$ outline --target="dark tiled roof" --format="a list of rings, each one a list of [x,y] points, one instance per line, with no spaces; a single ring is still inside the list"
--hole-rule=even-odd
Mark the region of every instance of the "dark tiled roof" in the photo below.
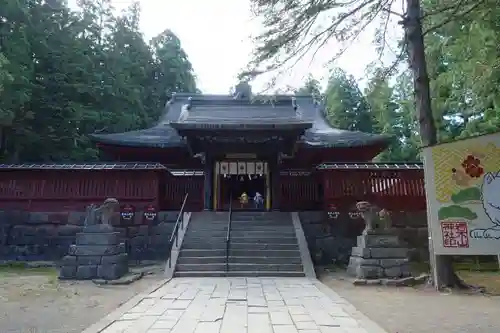
[[[142,162],[134,163],[130,162],[126,163],[115,163],[98,162],[94,163],[71,163],[59,164],[55,163],[39,164],[33,164],[29,163],[21,164],[0,164],[0,170],[164,170],[168,169],[164,165],[157,163],[150,163]]]
[[[253,101],[245,100],[235,100],[232,96],[224,95],[196,95],[183,93],[177,94],[165,107],[163,115],[158,124],[151,128],[147,129],[115,134],[95,134],[91,136],[95,141],[107,144],[123,146],[168,148],[166,147],[185,147],[186,143],[172,126],[179,128],[186,126],[196,125],[202,128],[210,128],[231,127],[235,129],[247,129],[264,127],[283,128],[298,126],[305,128],[311,126],[300,140],[301,144],[307,148],[338,147],[351,147],[380,144],[384,145],[388,144],[389,137],[381,135],[341,130],[330,127],[325,117],[323,106],[314,102],[312,96],[296,96],[297,110],[293,109],[292,96],[286,95],[257,98]]]
[[[233,99],[204,101],[202,100],[192,100],[183,106],[180,117],[174,125],[175,128],[213,128],[218,129],[222,128],[235,129],[285,128],[291,128],[302,125],[304,129],[312,126],[312,123],[304,119],[302,110],[299,106],[295,109],[291,97],[284,99],[279,99],[272,102],[264,100],[245,100]]]

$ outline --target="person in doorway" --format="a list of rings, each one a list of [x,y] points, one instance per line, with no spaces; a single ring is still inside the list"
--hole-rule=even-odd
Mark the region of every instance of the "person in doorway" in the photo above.
[[[257,191],[253,199],[254,201],[254,205],[256,209],[260,209],[263,205],[264,200],[262,195]]]
[[[242,210],[246,204],[247,204],[249,199],[247,193],[245,192],[243,192],[240,197],[239,200],[240,198],[240,204]]]

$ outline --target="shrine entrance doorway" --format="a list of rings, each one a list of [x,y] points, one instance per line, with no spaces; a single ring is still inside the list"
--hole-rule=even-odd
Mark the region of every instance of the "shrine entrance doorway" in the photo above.
[[[267,162],[259,161],[222,161],[216,162],[215,171],[214,202],[214,206],[218,210],[228,210],[231,203],[232,210],[269,210],[270,206],[270,186]],[[248,200],[240,200],[245,193]],[[260,194],[260,199],[255,200],[256,195]]]

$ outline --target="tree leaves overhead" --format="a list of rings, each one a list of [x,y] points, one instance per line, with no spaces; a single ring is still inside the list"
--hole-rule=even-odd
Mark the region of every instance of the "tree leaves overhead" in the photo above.
[[[119,132],[142,128],[150,125],[158,118],[168,94],[172,92],[196,92],[196,87],[193,69],[177,37],[169,30],[155,38],[151,44],[145,41],[139,29],[140,12],[138,3],[134,3],[119,15],[114,15],[110,0],[80,0],[78,12],[70,10],[62,0],[5,0],[0,5],[0,32],[2,43],[0,51],[0,119],[1,133],[7,139],[2,148],[4,160],[13,162],[34,161],[72,161],[97,159],[97,152],[88,139],[88,134],[95,132]]]
[[[297,90],[296,94],[310,94],[324,101],[326,116],[331,125],[336,128],[353,131],[360,131],[370,133],[384,134],[393,137],[389,148],[377,157],[376,161],[407,162],[414,162],[419,160],[419,151],[420,143],[415,115],[415,105],[413,95],[412,78],[404,72],[391,84],[389,79],[384,75],[385,69],[379,68],[370,73],[369,80],[366,88],[362,91],[353,77],[340,69],[333,69],[324,93],[315,77],[309,76],[302,87]]]

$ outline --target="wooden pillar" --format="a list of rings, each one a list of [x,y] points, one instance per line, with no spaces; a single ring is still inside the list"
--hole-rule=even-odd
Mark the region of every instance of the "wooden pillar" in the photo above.
[[[271,187],[271,206],[272,210],[280,210],[280,172],[278,163],[277,158],[271,160],[268,167],[270,171],[269,173],[270,177]]]
[[[213,199],[213,210],[216,211],[219,209],[218,203],[219,191],[219,187],[220,167],[220,163],[214,161],[213,164],[214,168],[213,175],[213,191],[212,195]]]
[[[211,210],[212,208],[213,181],[214,175],[213,177],[214,169],[214,164],[211,158],[207,156],[204,167],[204,210]]]

